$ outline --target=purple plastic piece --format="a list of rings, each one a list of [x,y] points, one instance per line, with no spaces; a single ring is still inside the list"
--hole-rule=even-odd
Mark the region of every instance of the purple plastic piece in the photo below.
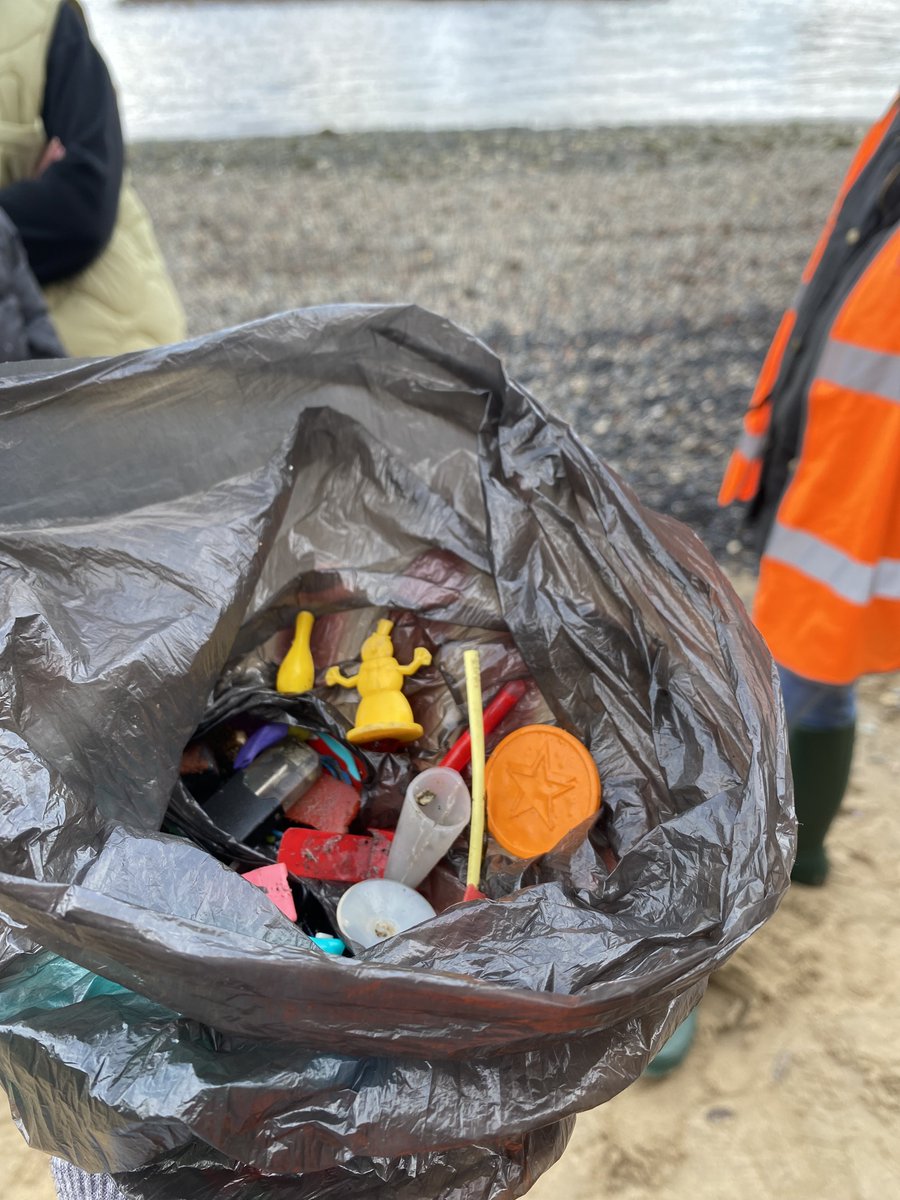
[[[236,756],[234,762],[234,767],[236,771],[242,770],[251,764],[256,757],[264,750],[281,741],[287,736],[289,727],[287,724],[265,724],[251,734]]]

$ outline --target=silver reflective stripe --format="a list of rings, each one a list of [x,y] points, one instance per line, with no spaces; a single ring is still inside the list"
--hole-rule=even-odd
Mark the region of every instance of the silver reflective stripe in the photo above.
[[[900,600],[900,559],[883,559],[871,566],[860,562],[814,535],[778,524],[773,527],[764,555],[791,566],[830,589],[848,602],[861,605],[873,599]]]
[[[895,403],[900,403],[900,355],[885,353],[866,349],[831,338],[827,343],[816,369],[816,376],[852,390],[874,394]]]
[[[797,312],[802,302],[808,286],[806,282],[801,282],[794,295],[791,302],[790,307],[794,312]]]
[[[765,442],[765,435],[753,435],[743,432],[740,436],[735,448],[737,452],[743,455],[746,459],[751,460],[761,457]]]

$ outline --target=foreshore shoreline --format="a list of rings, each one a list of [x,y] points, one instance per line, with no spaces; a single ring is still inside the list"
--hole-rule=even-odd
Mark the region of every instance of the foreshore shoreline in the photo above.
[[[746,158],[788,144],[814,149],[854,148],[865,130],[865,122],[788,120],[780,122],[638,124],[634,125],[539,129],[518,126],[462,130],[393,130],[352,132],[322,131],[318,133],[229,138],[157,139],[130,142],[129,151],[131,165],[143,171],[181,165],[261,168],[288,165],[300,170],[318,168],[325,159],[335,166],[369,166],[390,169],[401,157],[407,165],[418,162],[442,166],[464,154],[476,154],[483,159],[514,161],[518,165],[608,165],[644,157],[656,161],[683,158]]]

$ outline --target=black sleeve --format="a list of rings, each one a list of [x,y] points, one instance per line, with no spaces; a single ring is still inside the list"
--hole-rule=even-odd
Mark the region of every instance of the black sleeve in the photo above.
[[[90,264],[106,246],[115,224],[124,162],[123,144],[115,92],[105,63],[91,42],[81,18],[68,4],[62,3],[48,53],[46,83],[42,116],[48,139],[57,136],[67,152],[64,159],[48,168],[38,180],[23,180],[0,189],[0,203],[20,232],[33,272],[42,284],[72,276]]]

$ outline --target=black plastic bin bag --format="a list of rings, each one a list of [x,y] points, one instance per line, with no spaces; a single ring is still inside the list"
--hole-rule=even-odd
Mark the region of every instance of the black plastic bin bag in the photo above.
[[[340,307],[292,313],[178,346],[95,363],[28,367],[0,387],[0,1076],[29,1141],[93,1171],[110,1171],[133,1200],[262,1200],[325,1197],[494,1198],[521,1195],[564,1149],[573,1113],[602,1103],[628,1085],[701,995],[710,973],[772,914],[787,886],[793,843],[784,729],[772,663],[736,596],[697,539],[677,521],[651,512],[557,420],[511,381],[488,348],[448,322],[414,307]],[[603,809],[589,837],[583,829],[509,883],[503,900],[460,905],[352,960],[327,957],[234,872],[191,841],[159,833],[185,743],[204,715],[221,672],[294,618],[300,593],[322,612],[370,604],[479,630],[508,630],[556,720],[590,746],[603,778]],[[459,567],[424,585],[413,564],[437,553]]]

